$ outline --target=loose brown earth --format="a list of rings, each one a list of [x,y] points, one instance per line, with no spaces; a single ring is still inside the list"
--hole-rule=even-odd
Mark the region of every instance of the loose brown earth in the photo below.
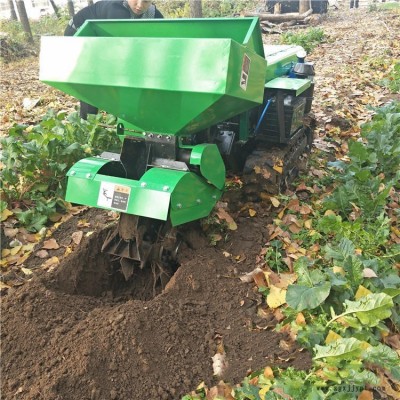
[[[107,270],[109,266],[106,256],[99,251],[107,230],[102,228],[102,221],[106,220],[105,212],[92,210],[86,217],[97,222],[96,232],[84,240],[77,251],[68,258],[52,273],[39,273],[32,281],[3,300],[3,317],[2,342],[4,358],[2,383],[4,399],[19,398],[28,399],[177,399],[195,387],[203,380],[210,386],[218,380],[213,376],[212,357],[222,343],[225,350],[228,366],[222,378],[229,382],[239,382],[249,371],[261,368],[267,364],[308,368],[310,364],[310,356],[293,345],[284,334],[277,334],[272,330],[276,323],[272,314],[269,318],[257,318],[256,309],[262,300],[260,294],[255,293],[251,284],[242,283],[239,279],[240,275],[253,269],[262,244],[266,241],[264,229],[268,212],[258,208],[259,218],[245,217],[233,212],[239,227],[223,245],[217,248],[210,246],[198,229],[193,228],[189,236],[195,235],[191,249],[185,244],[180,252],[180,267],[163,293],[149,301],[126,299],[118,301],[118,288],[114,293],[108,283]],[[85,218],[84,214],[67,221],[53,236],[60,244],[67,244],[70,234],[76,229],[77,218]],[[223,251],[232,255],[226,257]]]
[[[296,347],[286,335],[272,331],[277,321],[273,315],[258,317],[256,310],[262,299],[250,283],[244,283],[238,278],[243,274],[253,270],[258,263],[260,251],[267,240],[266,226],[271,220],[270,209],[261,203],[252,205],[257,214],[250,218],[248,211],[242,212],[240,200],[228,199],[228,211],[238,225],[238,230],[230,232],[225,241],[220,241],[217,247],[209,245],[200,228],[194,226],[186,233],[192,240],[182,246],[179,256],[180,266],[164,292],[148,301],[127,298],[125,294],[110,286],[108,259],[99,250],[108,229],[108,215],[104,211],[88,210],[68,220],[53,235],[64,251],[71,241],[71,234],[79,230],[92,234],[84,237],[78,248],[51,272],[38,268],[32,280],[19,288],[10,289],[2,301],[2,375],[1,386],[3,399],[42,399],[46,400],[107,399],[178,399],[203,381],[210,386],[222,379],[233,384],[240,382],[246,374],[267,365],[307,369],[311,364],[310,354]],[[368,42],[356,43],[352,51],[342,51],[357,35],[355,28],[359,25],[366,35],[380,35],[381,40],[390,35],[386,31],[396,20],[387,25],[380,15],[365,21],[361,10],[353,14],[336,14],[324,23],[323,29],[330,33],[335,32],[336,43],[325,44],[320,52],[328,58],[340,53],[340,65],[333,60],[321,76],[321,83],[331,82],[332,86],[324,93],[333,93],[332,70],[340,75],[340,68],[374,48]],[[213,376],[212,357],[222,348],[226,351],[227,368],[221,377]],[[332,125],[332,119],[326,117],[328,108],[335,109],[335,102],[321,99],[317,115]],[[32,256],[25,265],[29,268],[37,268],[42,261]],[[91,222],[88,228],[77,227],[82,217]],[[52,250],[50,255],[57,255],[62,250]],[[360,121],[365,116],[355,112]],[[18,112],[10,105],[11,114]],[[324,124],[319,120],[322,133]]]

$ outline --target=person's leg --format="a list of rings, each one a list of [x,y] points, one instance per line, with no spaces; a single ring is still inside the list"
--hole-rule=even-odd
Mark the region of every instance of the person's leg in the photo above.
[[[80,104],[80,117],[85,120],[87,120],[87,115],[90,114],[97,114],[99,109],[87,103],[81,101]]]

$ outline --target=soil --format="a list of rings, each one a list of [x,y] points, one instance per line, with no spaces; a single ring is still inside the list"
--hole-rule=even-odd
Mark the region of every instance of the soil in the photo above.
[[[245,283],[239,278],[258,266],[260,251],[268,240],[266,226],[271,220],[270,208],[261,203],[250,205],[256,212],[256,217],[249,217],[248,211],[242,212],[242,199],[228,198],[227,210],[239,226],[215,246],[211,245],[198,225],[188,227],[185,236],[191,239],[183,244],[179,254],[179,267],[163,292],[154,297],[147,291],[145,300],[128,295],[110,279],[111,264],[107,256],[101,252],[101,246],[113,222],[109,214],[100,210],[83,210],[81,214],[72,217],[53,232],[52,237],[61,245],[60,249],[49,250],[50,256],[61,256],[71,242],[72,233],[83,230],[84,236],[78,247],[55,268],[41,268],[42,260],[32,255],[24,265],[36,272],[27,284],[9,290],[2,300],[2,325],[1,329],[2,371],[1,387],[2,399],[44,400],[109,399],[178,399],[204,382],[210,387],[222,379],[233,384],[239,383],[248,374],[267,365],[308,369],[311,365],[311,355],[295,345],[287,334],[274,331],[278,315],[271,310],[261,317],[256,312],[264,300],[251,283]],[[339,70],[374,48],[373,43],[357,39],[361,31],[367,35],[376,35],[383,42],[392,26],[399,24],[398,19],[386,23],[382,14],[365,16],[364,10],[356,10],[353,14],[336,12],[323,23],[323,29],[335,38],[324,45],[317,55],[325,62],[318,64],[320,84],[326,88],[332,83],[333,68],[338,75]],[[22,100],[22,91],[18,96],[9,98],[10,105],[1,108],[22,120],[28,117],[34,122],[40,116],[31,110],[21,111],[14,102]],[[317,117],[321,134],[325,123],[335,124],[326,114],[333,111],[334,99],[325,110],[323,97],[316,92]],[[226,353],[227,367],[221,376],[214,376],[212,357],[222,349]],[[5,113],[2,117],[5,126],[12,123]],[[340,63],[333,57],[336,53],[342,57]],[[91,223],[82,228],[82,218]],[[363,115],[354,112],[355,117],[362,121]],[[37,94],[32,92],[29,97],[35,98]],[[352,97],[344,96],[342,102]],[[377,102],[385,101],[383,95]]]
[[[192,237],[191,246],[184,244],[179,254],[180,266],[163,293],[146,302],[119,296],[118,290],[110,286],[108,257],[101,252],[101,246],[110,227],[97,225],[95,233],[84,239],[77,250],[51,272],[40,272],[26,285],[9,293],[2,302],[3,317],[1,337],[3,356],[2,394],[4,399],[177,399],[196,387],[203,381],[210,386],[223,379],[227,382],[238,383],[250,372],[269,365],[293,366],[305,370],[311,366],[310,355],[300,349],[284,334],[278,334],[272,330],[277,323],[272,312],[266,317],[257,317],[257,307],[262,301],[261,295],[253,290],[252,284],[242,282],[239,278],[243,273],[254,269],[261,246],[265,243],[268,212],[259,205],[255,205],[259,218],[242,217],[239,212],[231,212],[238,224],[238,230],[232,232],[228,241],[217,247],[209,245],[201,230],[193,227],[185,234]],[[81,217],[104,222],[108,214],[99,210],[91,210],[72,218],[55,232],[53,237],[59,241],[70,236]],[[227,368],[222,377],[213,376],[212,357],[222,345],[226,354]]]

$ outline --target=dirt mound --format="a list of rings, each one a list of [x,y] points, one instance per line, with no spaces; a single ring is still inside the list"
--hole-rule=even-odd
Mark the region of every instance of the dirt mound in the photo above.
[[[276,322],[272,317],[261,320],[256,314],[256,309],[261,300],[260,295],[252,291],[252,285],[242,283],[237,276],[254,268],[256,255],[265,239],[263,229],[266,224],[265,218],[238,218],[239,228],[223,248],[207,246],[205,241],[197,241],[198,249],[183,249],[180,255],[180,266],[162,294],[147,302],[136,300],[117,301],[110,291],[106,278],[108,265],[98,249],[106,233],[103,228],[84,240],[78,249],[54,271],[40,273],[30,282],[6,296],[2,302],[3,319],[1,337],[3,360],[2,399],[103,399],[177,399],[194,388],[203,380],[210,385],[221,379],[214,377],[211,358],[222,344],[226,354],[228,366],[222,378],[231,383],[240,382],[247,372],[263,367],[267,364],[308,368],[311,357],[294,346],[282,349],[278,344],[287,337],[271,331]],[[239,263],[232,257],[225,257],[223,250],[232,254],[246,254],[246,259]],[[57,233],[61,237],[66,228],[62,225]]]

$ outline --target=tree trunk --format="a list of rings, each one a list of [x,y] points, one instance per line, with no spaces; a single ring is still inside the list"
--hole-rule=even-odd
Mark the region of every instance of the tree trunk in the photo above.
[[[25,4],[23,0],[17,0],[16,3],[17,8],[20,20],[24,31],[26,35],[28,42],[33,43],[33,37],[28,17],[26,11]]]
[[[74,12],[74,5],[73,0],[68,0],[67,3],[68,10],[69,16],[72,18],[73,17],[75,13]]]
[[[202,18],[202,1],[200,0],[189,0],[190,10],[190,17],[193,18]]]
[[[292,20],[299,21],[303,20],[310,15],[311,15],[312,11],[310,8],[308,11],[302,14],[297,13],[275,14],[260,13],[248,12],[245,13],[245,16],[250,17],[258,17],[262,21],[266,21],[277,22],[277,23],[290,21]]]
[[[308,11],[311,7],[311,1],[309,0],[299,0],[299,14],[303,14]]]
[[[15,9],[14,3],[13,0],[8,0],[8,2],[10,10],[10,20],[16,21],[18,19],[17,16]]]
[[[59,10],[54,1],[55,0],[49,0],[54,12],[58,19],[59,17],[60,19]]]

